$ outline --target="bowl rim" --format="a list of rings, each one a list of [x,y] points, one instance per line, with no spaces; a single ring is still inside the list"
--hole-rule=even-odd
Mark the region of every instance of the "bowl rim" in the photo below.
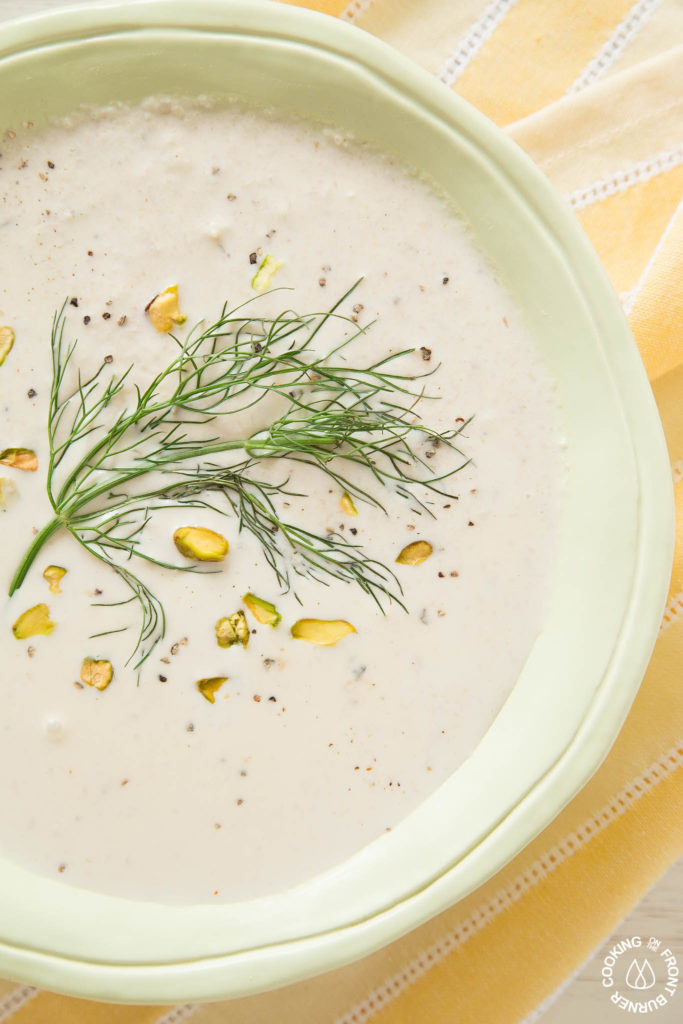
[[[380,41],[349,24],[312,11],[263,0],[201,0],[190,6],[180,0],[139,0],[135,3],[110,2],[46,12],[0,25],[0,59],[78,39],[148,30],[239,32],[298,41],[361,66],[412,98],[447,126],[458,123],[491,154],[572,256],[571,269],[600,335],[611,350],[610,370],[615,378],[630,433],[639,484],[638,545],[630,603],[608,668],[587,714],[570,745],[512,812],[458,863],[412,896],[349,926],[325,933],[225,955],[149,964],[91,961],[0,942],[0,967],[12,977],[81,996],[135,1002],[197,1001],[244,995],[300,980],[372,952],[440,911],[494,873],[550,821],[595,771],[617,734],[641,682],[655,640],[668,585],[674,527],[671,479],[665,443],[649,384],[624,314],[601,263],[572,214],[528,157],[495,126],[425,71]]]

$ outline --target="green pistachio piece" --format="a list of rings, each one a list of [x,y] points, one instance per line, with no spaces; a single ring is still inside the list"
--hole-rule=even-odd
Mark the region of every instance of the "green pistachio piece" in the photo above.
[[[223,561],[229,549],[228,541],[220,534],[204,527],[182,527],[175,531],[173,539],[177,548],[185,557],[202,561]]]
[[[264,292],[270,287],[272,278],[283,265],[283,262],[277,259],[270,254],[267,254],[262,261],[256,273],[252,278],[251,283],[252,288],[257,292]]]
[[[7,326],[0,326],[0,366],[2,365],[13,346],[15,338],[13,330]]]
[[[40,603],[24,612],[17,620],[12,627],[14,636],[20,640],[36,635],[50,635],[57,624],[51,621],[48,605]]]
[[[248,609],[259,623],[270,626],[274,628],[281,622],[281,616],[273,604],[258,597],[250,592],[243,596],[243,601]]]
[[[38,466],[38,460],[34,451],[23,448],[9,448],[0,452],[0,463],[16,469],[33,472],[37,470]]]
[[[98,660],[90,658],[85,658],[82,664],[80,674],[81,681],[88,686],[94,687],[101,691],[107,688],[113,677],[113,668],[111,662],[107,660]]]
[[[348,492],[344,492],[341,497],[340,504],[342,511],[351,516],[357,516],[358,512],[352,499]]]
[[[59,585],[62,578],[66,575],[67,571],[65,568],[54,565],[49,565],[44,571],[42,575],[48,581],[50,592],[54,594],[58,594],[62,593],[60,585]]]
[[[222,648],[228,648],[239,642],[245,649],[248,645],[249,639],[249,629],[246,618],[243,611],[239,610],[231,615],[220,619],[216,622],[215,630],[218,646]]]
[[[210,677],[198,681],[196,685],[198,690],[207,701],[211,703],[215,703],[215,694],[226,681],[228,677]]]
[[[188,318],[180,312],[178,302],[178,285],[176,284],[157,294],[146,307],[146,311],[153,326],[161,333],[169,333],[175,325],[182,325]]]
[[[412,543],[403,548],[395,561],[399,564],[410,565],[417,565],[421,564],[429,558],[433,552],[432,546],[429,542],[420,540]]]
[[[357,631],[348,621],[342,620],[300,619],[291,628],[291,635],[296,639],[300,639],[319,646],[331,646],[335,644],[345,636]]]

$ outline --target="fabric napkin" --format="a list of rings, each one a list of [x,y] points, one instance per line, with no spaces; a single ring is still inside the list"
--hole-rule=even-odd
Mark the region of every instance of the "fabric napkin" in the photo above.
[[[526,150],[569,202],[604,263],[628,315],[657,400],[667,437],[677,501],[677,544],[670,591],[657,645],[641,690],[615,746],[593,779],[536,840],[484,886],[416,931],[357,964],[271,994],[204,1006],[120,1007],[71,999],[0,981],[0,1020],[20,1024],[176,1024],[192,1018],[194,1024],[444,1024],[510,1024],[538,1019],[554,994],[603,942],[644,893],[683,852],[683,354],[683,46],[683,4],[678,0],[491,0],[312,0],[302,4],[341,18],[379,36],[422,65],[504,128]]]

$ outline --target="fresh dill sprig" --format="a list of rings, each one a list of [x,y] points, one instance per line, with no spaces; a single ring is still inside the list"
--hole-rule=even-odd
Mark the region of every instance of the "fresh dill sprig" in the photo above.
[[[288,309],[272,319],[254,314],[254,299],[230,311],[225,304],[215,324],[194,327],[183,340],[171,335],[178,348],[174,357],[144,389],[132,380],[133,365],[105,380],[106,361],[87,379],[72,365],[78,341],[65,342],[65,303],[53,319],[51,337],[53,375],[48,416],[49,458],[46,489],[55,515],[36,536],[18,566],[8,593],[13,594],[22,584],[38,552],[55,532],[65,528],[87,551],[111,568],[131,591],[126,603],[137,602],[142,617],[132,658],[138,671],[165,634],[165,617],[162,603],[130,566],[132,558],[183,571],[201,571],[196,567],[161,561],[143,549],[144,530],[156,510],[171,507],[202,508],[237,517],[239,528],[254,535],[281,588],[291,588],[291,572],[326,583],[332,578],[356,584],[382,607],[386,599],[402,604],[402,588],[391,570],[337,532],[316,533],[283,520],[273,499],[289,494],[287,477],[279,485],[259,478],[258,465],[266,460],[279,460],[283,465],[305,463],[360,500],[384,508],[372,482],[429,511],[421,491],[450,496],[443,484],[467,461],[453,441],[468,423],[441,433],[424,424],[416,408],[426,396],[420,375],[400,373],[396,363],[413,349],[404,350],[361,368],[347,363],[343,349],[366,330],[337,312],[356,284],[326,313],[301,316]],[[221,437],[220,421],[252,409],[268,398],[278,399],[278,414],[266,427],[240,439]],[[440,475],[434,474],[416,446],[428,440],[433,445],[445,444],[457,455],[456,464]],[[332,319],[342,321],[349,337],[320,356],[312,345],[318,334]],[[75,371],[75,387],[66,384]]]

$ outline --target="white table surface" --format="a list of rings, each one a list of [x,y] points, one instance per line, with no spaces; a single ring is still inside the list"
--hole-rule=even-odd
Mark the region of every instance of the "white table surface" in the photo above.
[[[630,1016],[610,1003],[600,982],[601,957],[615,940],[636,935],[645,937],[655,936],[668,945],[677,956],[679,964],[683,969],[683,859],[681,859],[643,899],[598,952],[593,960],[584,966],[541,1017],[543,1024],[618,1024]],[[65,0],[0,0],[0,21],[66,5]],[[679,1024],[683,1019],[683,987],[668,1006],[653,1015],[658,1024]],[[99,0],[70,0],[69,6],[79,6]]]

